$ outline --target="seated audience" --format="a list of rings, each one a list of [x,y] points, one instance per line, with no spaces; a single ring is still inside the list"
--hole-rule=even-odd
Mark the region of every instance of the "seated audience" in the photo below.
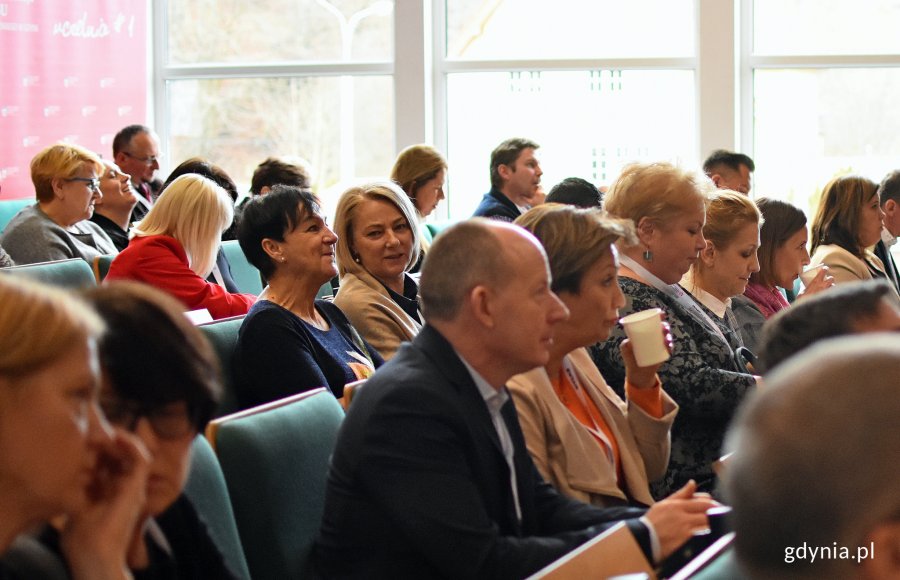
[[[409,198],[393,182],[376,182],[348,189],[339,200],[335,216],[335,231],[337,235],[336,258],[341,285],[334,301],[365,340],[377,350],[385,360],[392,358],[402,342],[410,341],[420,330],[423,322],[419,310],[417,283],[407,273],[418,260],[420,235],[416,225],[415,209]]]
[[[598,188],[588,181],[584,179],[576,177],[569,177],[552,187],[546,198],[546,203],[559,203],[584,208],[599,208],[602,206],[603,194]]]
[[[130,245],[112,261],[107,280],[128,279],[140,281],[162,289],[179,299],[188,310],[205,309],[216,319],[245,314],[256,299],[250,294],[231,293],[220,286],[205,280],[213,268],[220,243],[220,235],[232,221],[233,213],[232,203],[224,189],[204,177],[192,173],[177,178],[165,189],[144,219],[133,226]]]
[[[256,167],[251,179],[250,190],[250,196],[242,199],[236,206],[239,216],[245,205],[254,198],[266,194],[276,185],[296,186],[302,189],[311,189],[313,181],[313,173],[310,163],[301,157],[288,156],[284,157],[269,157]]]
[[[800,302],[771,318],[763,328],[759,351],[759,371],[767,372],[795,354],[822,339],[850,334],[889,331],[900,331],[900,310],[892,293],[890,284],[883,280],[839,284],[835,289]]]
[[[190,174],[200,175],[211,180],[224,189],[232,200],[236,199],[238,195],[237,186],[228,174],[220,167],[199,157],[195,157],[184,161],[176,167],[168,177],[164,185],[163,189],[181,175]],[[216,260],[211,272],[207,277],[207,281],[215,283],[232,293],[240,292],[232,276],[230,264],[221,246],[219,246],[216,256]],[[235,218],[221,236],[222,241],[236,239],[236,231],[237,213]]]
[[[422,268],[421,294],[427,326],[376,373],[354,400],[343,423],[330,464],[322,525],[313,556],[317,574],[323,577],[404,578],[525,578],[623,519],[649,558],[651,553],[649,523],[639,508],[600,508],[566,498],[541,478],[528,455],[514,406],[504,386],[512,376],[547,363],[556,324],[569,316],[565,307],[550,289],[549,267],[539,241],[519,227],[494,221],[471,220],[454,225],[437,238]],[[683,537],[683,530],[657,530],[660,558],[672,553]],[[706,514],[700,513],[685,528],[701,526]]]
[[[507,385],[515,403],[529,453],[542,477],[566,496],[600,506],[630,504],[653,505],[646,515],[658,531],[672,525],[680,527],[687,542],[693,530],[680,524],[683,519],[706,523],[695,517],[711,507],[710,500],[680,501],[691,498],[695,487],[693,481],[669,499],[654,505],[648,482],[664,476],[669,458],[669,434],[678,406],[663,392],[656,370],[660,364],[638,368],[629,339],[621,343],[626,364],[627,403],[612,391],[592,362],[585,347],[607,338],[626,299],[618,286],[615,241],[623,238],[627,244],[636,241],[631,226],[605,217],[599,210],[584,210],[553,204],[531,209],[515,222],[535,234],[545,248],[551,271],[551,289],[569,309],[569,317],[556,325],[548,364],[512,378]]]
[[[109,237],[118,251],[123,251],[129,242],[128,234],[132,212],[138,200],[131,186],[130,176],[124,173],[111,161],[103,160],[103,170],[100,180],[100,190],[102,195],[95,201],[93,214],[89,220],[101,227]]]
[[[183,492],[191,461],[192,442],[214,415],[220,387],[218,359],[206,339],[181,312],[180,303],[155,289],[133,283],[117,282],[92,291],[88,298],[106,324],[107,330],[100,341],[98,350],[104,378],[100,399],[101,407],[111,424],[132,432],[142,441],[151,455],[150,474],[141,523],[132,535],[127,564],[138,577],[193,579],[213,578],[225,580],[236,577],[228,568],[220,552],[191,502]]]
[[[789,303],[780,289],[792,290],[796,279],[810,261],[807,245],[806,217],[801,210],[786,202],[768,198],[758,198],[756,204],[763,218],[758,253],[759,270],[752,273],[743,295],[732,298],[732,307],[745,346],[755,353],[761,330],[765,321],[776,313],[788,307]],[[811,295],[833,286],[833,280],[826,267],[821,269],[799,296]]]
[[[704,172],[712,181],[717,188],[736,191],[748,196],[752,187],[751,181],[755,166],[753,160],[745,154],[720,149],[712,152],[705,161],[703,165]]]
[[[139,441],[123,430],[108,427],[97,405],[97,392],[100,380],[95,345],[103,324],[93,312],[66,293],[10,276],[0,276],[0,345],[0,537],[0,577],[7,579],[33,579],[55,570],[57,577],[83,580],[128,578],[125,561],[130,538],[142,512],[149,467],[148,458]],[[64,567],[57,563],[58,558],[25,533],[60,515],[66,521],[61,531]]]
[[[61,143],[45,148],[31,160],[31,175],[38,203],[24,208],[13,217],[0,236],[0,242],[15,262],[19,265],[75,258],[81,258],[90,264],[96,256],[117,253],[116,247],[103,229],[89,220],[94,210],[94,203],[101,197],[100,178],[103,172],[103,164],[97,155],[79,146]]]
[[[421,144],[408,147],[399,154],[391,171],[391,180],[398,184],[414,204],[418,218],[415,227],[420,229],[424,227],[421,222],[431,214],[445,197],[443,189],[447,170],[446,160],[437,150],[430,146]],[[419,260],[411,267],[410,272],[420,272],[421,263],[430,244],[424,236],[420,236],[419,246],[420,252]]]
[[[511,222],[536,203],[542,172],[535,152],[540,146],[529,139],[513,138],[500,143],[491,153],[490,166],[491,190],[485,194],[473,215],[477,217],[482,217]]]
[[[751,579],[830,580],[883,580],[900,578],[900,460],[900,399],[897,395],[897,378],[900,374],[900,340],[895,333],[828,340],[807,350],[766,377],[766,386],[740,413],[729,431],[727,450],[734,451],[723,477],[726,498],[733,507],[731,521],[735,534],[735,550],[738,562]]]
[[[757,251],[760,245],[760,223],[762,219],[760,212],[754,203],[748,196],[729,190],[721,190],[711,198],[707,207],[706,222],[702,230],[707,245],[680,283],[699,302],[705,313],[718,327],[722,335],[735,350],[744,346],[739,325],[731,308],[732,299],[744,292],[753,273],[760,271]],[[748,362],[752,363],[752,355],[748,355]]]
[[[603,205],[612,216],[635,222],[639,242],[637,246],[620,248],[619,282],[626,297],[626,306],[619,312],[624,315],[658,307],[665,312],[674,339],[672,356],[658,371],[667,392],[681,408],[672,431],[672,449],[668,472],[663,480],[652,486],[654,497],[661,498],[679,489],[693,478],[704,490],[710,490],[714,477],[711,465],[720,455],[722,438],[730,418],[745,395],[756,383],[717,324],[678,283],[706,246],[702,231],[706,220],[707,183],[696,176],[666,163],[633,164],[625,169],[606,195]],[[608,339],[591,348],[592,358],[604,377],[620,396],[624,395],[625,364],[620,346],[625,337],[622,328],[613,328]]]
[[[320,287],[336,275],[334,255],[337,238],[325,223],[318,202],[311,192],[297,187],[276,185],[268,194],[253,199],[245,208],[239,230],[240,244],[249,261],[258,268],[269,282],[241,326],[235,354],[235,362],[238,402],[244,409],[321,386],[328,386],[336,398],[343,397],[344,384],[368,377],[384,361],[378,352],[363,340],[340,309],[329,301],[315,299]]]
[[[880,240],[883,226],[883,215],[877,194],[878,184],[859,176],[845,176],[832,179],[824,188],[812,227],[812,265],[826,264],[836,283],[886,277],[883,263],[869,249]]]

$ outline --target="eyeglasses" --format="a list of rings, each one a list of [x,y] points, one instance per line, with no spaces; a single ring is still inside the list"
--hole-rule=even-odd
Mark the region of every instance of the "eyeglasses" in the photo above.
[[[141,418],[146,418],[156,435],[163,439],[179,439],[194,433],[196,429],[193,419],[186,410],[171,410],[171,408],[147,408],[146,406],[126,401],[105,398],[100,400],[100,406],[108,420],[112,423],[128,430],[134,432]]]
[[[149,156],[144,158],[138,157],[134,155],[124,151],[123,152],[125,155],[148,166],[151,166],[156,163],[161,159],[161,156]]]
[[[78,177],[74,178],[69,178],[65,181],[78,181],[87,183],[90,190],[97,192],[101,191],[100,190],[100,178],[87,178]]]

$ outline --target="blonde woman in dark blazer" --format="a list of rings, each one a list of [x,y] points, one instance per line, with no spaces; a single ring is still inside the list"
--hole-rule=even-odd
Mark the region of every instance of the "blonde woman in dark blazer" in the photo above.
[[[342,194],[335,215],[335,231],[337,235],[336,258],[340,279],[340,287],[334,301],[366,341],[371,345],[387,360],[393,357],[401,343],[411,340],[420,330],[424,321],[419,311],[418,286],[408,272],[418,261],[420,249],[420,237],[416,219],[416,210],[411,201],[396,184],[387,181],[372,183],[349,189]]]
[[[659,365],[638,368],[629,341],[622,346],[627,366],[626,400],[622,400],[606,383],[585,348],[607,336],[625,299],[617,283],[617,263],[614,243],[621,238],[632,242],[635,236],[629,222],[610,219],[599,211],[549,204],[530,210],[516,221],[540,239],[547,253],[553,278],[552,288],[571,312],[568,319],[558,324],[548,364],[512,378],[508,386],[516,404],[529,452],[542,476],[567,496],[597,505],[654,504],[648,483],[663,476],[669,460],[669,432],[678,407],[662,389],[656,371]],[[679,493],[684,499],[693,496],[693,483]]]

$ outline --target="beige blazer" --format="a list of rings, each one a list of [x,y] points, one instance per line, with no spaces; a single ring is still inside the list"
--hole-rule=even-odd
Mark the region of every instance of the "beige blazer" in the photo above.
[[[339,290],[333,301],[345,314],[352,324],[366,341],[379,352],[386,361],[393,357],[402,342],[411,340],[420,330],[422,325],[403,311],[391,298],[384,286],[373,276],[361,268],[358,273],[347,273],[341,278]]]
[[[824,263],[829,267],[829,273],[834,277],[835,283],[839,283],[872,279],[872,275],[865,262],[840,246],[833,244],[828,244],[817,247],[811,258],[811,265],[815,266]],[[867,249],[865,256],[867,261],[878,270],[884,272],[884,266],[880,259]]]
[[[528,450],[542,476],[566,496],[599,506],[619,504],[627,498],[617,485],[615,468],[600,449],[596,440],[559,400],[543,366],[513,377],[507,386],[515,402]],[[661,478],[667,471],[670,449],[670,430],[678,409],[677,404],[663,391],[663,418],[652,418],[636,405],[624,402],[605,382],[585,348],[580,348],[566,355],[585,390],[597,405],[618,443],[623,470],[630,496],[638,502],[648,505],[655,503],[649,492],[649,482]]]

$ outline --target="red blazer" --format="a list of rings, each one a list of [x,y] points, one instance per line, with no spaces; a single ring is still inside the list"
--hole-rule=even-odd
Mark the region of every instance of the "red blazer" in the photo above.
[[[125,249],[116,256],[111,265],[106,280],[125,279],[140,281],[156,287],[169,293],[177,298],[190,310],[206,308],[214,319],[246,314],[257,298],[251,294],[230,293],[219,285],[207,282],[189,268],[187,255],[181,243],[173,237],[162,235],[133,238]]]

